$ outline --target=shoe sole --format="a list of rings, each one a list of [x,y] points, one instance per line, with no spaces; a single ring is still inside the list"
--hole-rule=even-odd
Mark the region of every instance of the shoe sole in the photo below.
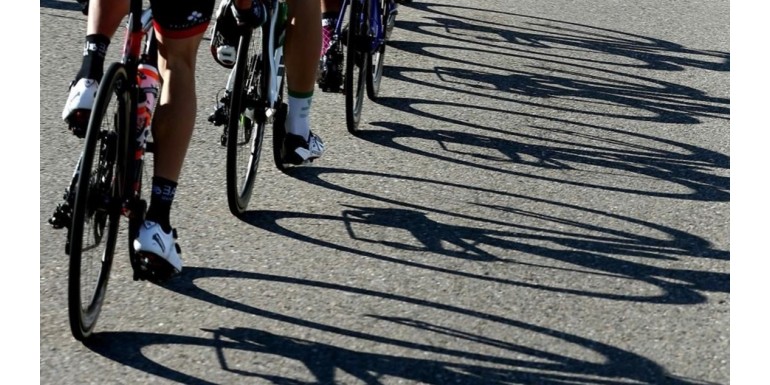
[[[215,62],[224,67],[228,69],[233,69],[235,62],[228,64],[219,60],[217,53],[217,43],[224,40],[218,32],[217,26],[219,23],[220,15],[228,9],[230,2],[228,1],[223,1],[220,3],[220,7],[217,11],[214,22],[210,42],[210,51]]]
[[[155,254],[151,253],[137,252],[136,257],[138,265],[138,271],[135,271],[135,280],[145,280],[160,285],[167,283],[171,279],[180,274],[181,272],[176,270],[170,263],[163,258]]]
[[[224,68],[231,69],[235,66],[235,62],[229,64],[218,59],[217,48],[216,42],[223,39],[220,37],[216,37],[216,31],[214,35],[211,39],[210,50],[211,54],[215,62]]]

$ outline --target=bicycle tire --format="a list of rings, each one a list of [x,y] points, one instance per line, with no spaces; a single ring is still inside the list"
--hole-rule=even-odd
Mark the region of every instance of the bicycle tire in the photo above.
[[[368,98],[374,102],[378,99],[384,66],[384,61],[387,41],[386,38],[388,36],[387,31],[392,30],[392,26],[395,21],[395,15],[391,15],[385,4],[388,0],[372,0],[367,3],[370,6],[379,8],[378,12],[380,16],[379,22],[383,29],[383,39],[371,55],[366,73],[366,89]],[[373,14],[367,10],[366,14]],[[376,36],[372,36],[371,39],[376,39]]]
[[[252,193],[261,151],[263,138],[265,133],[265,120],[262,114],[257,113],[259,96],[260,57],[262,40],[258,36],[263,32],[260,27],[241,34],[234,69],[234,81],[228,108],[226,174],[228,205],[231,212],[234,216],[239,216],[247,209]]]
[[[360,122],[364,99],[366,82],[366,72],[369,56],[367,52],[366,25],[367,24],[362,1],[354,0],[351,5],[347,42],[347,50],[345,58],[345,78],[344,82],[345,96],[346,124],[348,131],[353,134],[358,133]]]
[[[285,124],[288,112],[288,106],[284,99],[286,84],[286,75],[283,52],[282,51],[276,67],[277,92],[274,107],[272,122],[272,133],[273,155],[274,163],[277,169],[285,173],[288,169],[282,158],[283,150],[283,143],[286,132]],[[268,86],[271,82],[268,78],[270,75],[270,64],[267,62],[263,62],[261,75],[262,93],[264,96],[259,103],[266,108],[271,104],[267,97],[269,93]],[[267,57],[267,42],[268,36],[265,36],[263,57]]]
[[[122,177],[125,166],[123,159],[127,159],[126,145],[131,109],[130,84],[125,67],[119,63],[112,63],[102,78],[93,107],[79,164],[71,227],[69,233],[69,271],[68,302],[69,318],[72,334],[78,340],[85,340],[92,334],[103,304],[113,260],[121,216]],[[88,285],[84,278],[92,280],[92,285]]]

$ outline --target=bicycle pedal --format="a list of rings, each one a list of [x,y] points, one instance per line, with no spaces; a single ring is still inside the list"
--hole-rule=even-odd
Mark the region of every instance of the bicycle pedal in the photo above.
[[[218,109],[208,117],[208,121],[214,125],[215,126],[221,126],[225,124],[227,119],[227,118],[223,111],[219,109]]]
[[[138,280],[147,281],[155,284],[162,285],[166,283],[180,273],[170,264],[162,258],[153,254],[149,254],[137,253],[135,257],[137,260],[136,266],[134,269],[134,281]],[[178,244],[175,244],[178,253],[182,253]]]
[[[85,138],[90,117],[91,110],[83,109],[77,109],[72,111],[70,115],[65,120],[68,126],[68,130],[74,135],[81,139]]]
[[[329,93],[342,93],[342,88],[340,87],[334,87],[329,86],[325,87],[321,87],[322,92]]]
[[[79,124],[70,124],[68,128],[68,129],[72,134],[81,139],[84,139],[86,135],[87,129],[87,127],[82,126]]]
[[[53,215],[49,218],[48,223],[55,229],[68,228],[71,222],[71,215],[72,211],[68,203],[64,202],[57,205],[56,209],[54,211]]]

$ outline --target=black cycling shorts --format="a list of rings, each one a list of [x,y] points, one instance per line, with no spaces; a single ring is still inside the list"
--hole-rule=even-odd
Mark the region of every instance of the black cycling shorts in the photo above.
[[[162,36],[175,39],[191,37],[205,32],[210,23],[214,7],[215,0],[150,0],[153,14],[154,23],[154,27]]]

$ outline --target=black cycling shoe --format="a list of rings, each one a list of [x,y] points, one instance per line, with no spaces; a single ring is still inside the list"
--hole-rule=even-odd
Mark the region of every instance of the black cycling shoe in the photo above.
[[[308,164],[314,160],[322,156],[325,146],[321,138],[311,131],[307,140],[301,136],[289,133],[285,134],[281,151],[281,158],[284,165],[292,165],[296,166]]]
[[[319,65],[319,75],[317,83],[320,89],[324,92],[340,92],[343,81],[343,66],[344,56],[341,51],[339,42],[334,42],[329,48],[326,53],[321,59]]]

